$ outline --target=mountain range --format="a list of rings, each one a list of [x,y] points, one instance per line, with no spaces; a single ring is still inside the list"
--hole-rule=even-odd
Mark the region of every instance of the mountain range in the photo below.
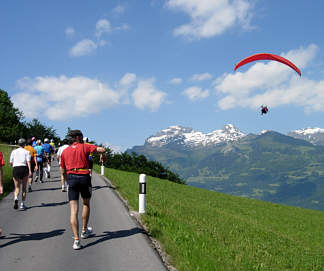
[[[144,155],[149,159],[158,161],[171,170],[179,174],[190,185],[229,194],[314,209],[324,210],[324,129],[318,128],[308,128],[292,131],[286,135],[273,131],[263,131],[259,134],[246,134],[242,132],[233,125],[229,124],[222,129],[205,134],[188,127],[172,126],[157,133],[147,138],[143,146],[136,146],[126,151]]]

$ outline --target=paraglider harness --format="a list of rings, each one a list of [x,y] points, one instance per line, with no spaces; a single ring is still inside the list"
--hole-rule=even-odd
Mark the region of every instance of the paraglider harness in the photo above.
[[[268,107],[266,106],[261,106],[261,115],[269,113],[268,112]]]

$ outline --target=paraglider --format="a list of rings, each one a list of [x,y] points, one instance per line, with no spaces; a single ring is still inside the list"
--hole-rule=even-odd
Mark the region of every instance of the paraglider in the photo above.
[[[301,72],[298,67],[293,64],[292,62],[285,58],[274,54],[266,53],[258,53],[260,54],[255,54],[248,57],[244,59],[237,63],[234,69],[234,71],[240,67],[248,63],[259,60],[272,60],[280,62],[288,66],[294,70],[301,76]]]
[[[261,115],[269,113],[268,112],[268,107],[263,105],[261,107]]]

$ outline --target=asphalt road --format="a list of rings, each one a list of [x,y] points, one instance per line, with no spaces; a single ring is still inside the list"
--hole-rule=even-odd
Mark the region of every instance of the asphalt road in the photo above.
[[[27,194],[26,204],[29,209],[22,211],[13,209],[13,192],[0,202],[0,226],[3,230],[3,236],[0,240],[0,271],[15,271],[19,270],[28,271],[44,270],[48,271],[81,270],[106,270],[119,271],[126,270],[153,271],[166,270],[159,256],[153,248],[144,232],[133,220],[124,206],[115,194],[109,184],[100,175],[94,175],[92,180],[93,194],[91,201],[91,212],[89,226],[93,227],[95,236],[80,241],[84,247],[80,250],[72,250],[73,241],[71,228],[69,222],[69,207],[67,199],[67,193],[61,192],[59,173],[59,168],[55,160],[52,169],[51,178],[44,183],[33,183],[33,192]]]

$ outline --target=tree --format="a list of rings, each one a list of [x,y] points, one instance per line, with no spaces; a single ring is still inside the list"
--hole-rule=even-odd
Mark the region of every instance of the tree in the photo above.
[[[13,104],[10,99],[6,91],[0,89],[0,142],[12,143],[18,138],[23,136],[25,130],[25,126],[22,122],[23,117],[23,113],[13,106]]]
[[[26,127],[26,131],[25,136],[27,138],[36,137],[34,138],[43,140],[45,138],[52,139],[56,142],[60,141],[60,139],[56,134],[56,130],[52,127],[48,127],[40,122],[39,120],[35,119],[33,119],[33,120],[25,124]]]

